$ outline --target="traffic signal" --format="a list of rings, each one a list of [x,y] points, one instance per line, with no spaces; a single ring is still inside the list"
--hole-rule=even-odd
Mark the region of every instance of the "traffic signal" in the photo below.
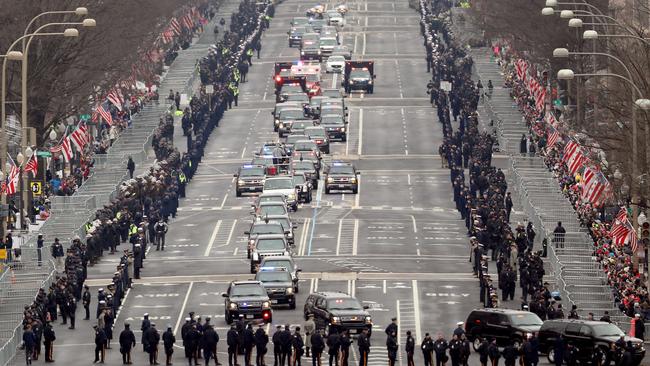
[[[641,224],[641,241],[642,245],[646,248],[650,248],[650,221],[647,220]]]

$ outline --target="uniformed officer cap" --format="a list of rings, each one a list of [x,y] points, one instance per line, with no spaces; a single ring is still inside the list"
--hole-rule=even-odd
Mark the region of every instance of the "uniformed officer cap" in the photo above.
[[[143,316],[146,317],[150,315],[148,313],[144,313]]]
[[[456,325],[461,326],[465,323],[461,321],[461,322],[456,323],[458,324]]]
[[[170,330],[172,329],[172,325],[171,324],[167,324],[167,329]]]
[[[98,291],[99,292],[103,292],[103,288],[99,288]]]
[[[206,317],[205,321],[206,319],[206,322],[208,322],[212,319],[210,317]]]
[[[98,303],[102,304],[106,304],[107,303],[103,300],[102,300]]]
[[[282,327],[282,325],[277,325],[276,327],[277,329],[281,329]]]
[[[96,329],[98,328],[98,325],[93,325],[93,328]]]

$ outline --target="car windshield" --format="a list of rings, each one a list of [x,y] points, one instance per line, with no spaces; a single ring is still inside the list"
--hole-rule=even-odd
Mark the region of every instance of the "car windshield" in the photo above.
[[[326,136],[326,132],[322,128],[318,128],[312,129],[313,128],[309,128],[305,130],[306,135],[307,135],[311,137],[322,137]]]
[[[336,39],[321,39],[320,41],[320,45],[323,46],[335,46],[337,43]]]
[[[305,183],[306,181],[304,175],[300,174],[298,175],[294,175],[293,179],[294,183],[294,185],[301,185]]]
[[[306,136],[302,135],[294,135],[292,134],[286,138],[286,144],[295,144],[296,141],[304,140]]]
[[[262,165],[266,166],[268,165],[272,165],[272,161],[271,159],[261,158],[255,158],[250,162],[255,165]]]
[[[274,150],[276,147],[277,146],[268,145],[264,145],[261,150],[261,155],[272,155]]]
[[[255,284],[248,284],[244,285],[237,285],[231,287],[230,296],[234,297],[241,296],[239,297],[252,296],[266,296],[266,291],[262,286]]]
[[[263,282],[291,282],[291,275],[286,271],[262,271],[257,273],[257,280]]]
[[[286,230],[290,230],[291,228],[291,226],[288,219],[286,218],[272,218],[271,217],[270,222],[278,223]]]
[[[314,170],[314,167],[313,162],[309,161],[297,161],[292,164],[294,170],[306,170],[310,171]]]
[[[329,172],[331,174],[354,174],[354,170],[352,166],[346,165],[342,165],[338,166],[331,166]]]
[[[286,100],[288,101],[292,101],[309,102],[309,97],[305,94],[289,94],[286,96]]]
[[[288,109],[290,110],[284,110],[280,112],[279,120],[283,120],[300,119],[304,118],[304,114],[302,110],[292,109]]]
[[[312,142],[306,142],[302,141],[300,142],[296,142],[294,145],[294,150],[301,151],[308,151],[317,149],[317,146]]]
[[[301,93],[303,92],[302,87],[298,84],[286,84],[282,86],[282,92],[283,94],[296,93]]]
[[[282,189],[293,189],[294,187],[291,178],[283,178],[281,179],[268,179],[265,181],[264,188],[265,190]]]
[[[294,26],[308,24],[309,22],[310,21],[306,18],[293,18],[292,23]]]
[[[260,225],[254,225],[251,231],[251,234],[284,234],[284,231],[281,225],[267,224],[264,224]]]
[[[304,129],[308,127],[313,126],[313,122],[311,121],[297,121],[292,125],[292,129],[295,130],[299,130]],[[302,139],[304,139],[305,138],[303,134]]]
[[[285,249],[285,245],[283,240],[278,238],[279,239],[262,239],[258,240],[256,246],[258,250],[283,250]]]
[[[258,167],[260,168],[257,167],[253,168],[245,168],[240,170],[239,176],[242,177],[246,177],[263,176],[265,173],[264,168]]]
[[[359,310],[363,309],[359,302],[353,298],[340,298],[338,299],[334,299],[328,300],[328,309],[333,310]]]
[[[286,207],[282,204],[283,205],[279,204],[275,205],[266,205],[260,206],[259,214],[262,216],[269,215],[282,215],[287,213]]]
[[[343,108],[341,105],[330,105],[322,104],[321,107],[321,114],[324,115],[328,115],[326,114],[333,115],[342,116],[344,115]]]
[[[284,203],[284,199],[283,195],[267,195],[265,196],[261,196],[259,199],[259,203],[272,202],[280,202]]]
[[[369,78],[370,76],[369,72],[366,70],[352,70],[351,69],[349,78]]]
[[[342,124],[344,123],[341,116],[335,115],[333,116],[321,116],[320,122],[321,120],[321,125],[338,124]]]
[[[287,260],[265,260],[263,266],[270,267],[282,267],[287,268],[288,271],[293,271],[293,267],[291,261]]]
[[[602,322],[604,323],[598,324],[592,326],[592,328],[596,337],[608,337],[606,336],[615,337],[619,337],[624,332],[614,324]]]
[[[345,60],[346,59],[342,56],[332,56],[328,58],[328,62],[344,62]]]
[[[341,98],[341,94],[339,90],[324,90],[322,93],[323,96],[330,98]]]
[[[512,325],[525,326],[541,326],[543,323],[541,319],[537,315],[533,313],[518,313],[520,314],[511,315],[511,319]]]

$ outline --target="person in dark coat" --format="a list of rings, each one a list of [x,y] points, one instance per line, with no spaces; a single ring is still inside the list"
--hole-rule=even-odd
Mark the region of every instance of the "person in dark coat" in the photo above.
[[[151,327],[146,331],[145,336],[148,346],[149,359],[150,365],[157,365],[158,347],[160,340],[160,335],[158,331],[155,327],[155,323],[151,323]]]
[[[291,366],[301,366],[301,358],[304,353],[304,342],[301,334],[300,333],[300,328],[298,325],[295,329],[292,340],[293,357],[291,361]]]
[[[32,358],[36,344],[36,337],[32,329],[31,325],[28,324],[25,329],[23,335],[22,339],[24,347],[27,366],[32,364]]]
[[[120,334],[119,338],[120,350],[121,355],[122,353],[123,364],[131,364],[131,351],[134,346],[135,348],[136,341],[135,336],[133,332],[130,328],[130,324],[126,323],[124,325],[124,330]]]
[[[258,328],[255,333],[256,358],[256,366],[266,366],[265,362],[264,357],[267,352],[267,345],[269,341],[269,338],[264,329],[264,324],[260,324]]]
[[[555,339],[553,347],[554,353],[554,362],[556,366],[561,366],[564,362],[564,355],[566,347],[565,338],[561,335]]]
[[[280,340],[282,348],[282,352],[281,365],[289,365],[291,359],[292,349],[292,340],[293,336],[292,336],[289,324],[286,324],[281,334]]]
[[[237,359],[239,344],[239,335],[234,324],[233,324],[230,329],[227,333],[228,357],[229,366],[238,366]]]
[[[479,354],[479,359],[481,366],[487,366],[488,358],[489,354],[488,352],[489,344],[487,340],[488,339],[483,339],[477,351]]]
[[[504,359],[505,363],[505,366],[515,366],[517,357],[518,357],[518,351],[516,347],[515,347],[513,343],[509,343],[504,349],[502,354],[503,354]]]
[[[341,335],[340,338],[340,366],[348,366],[349,350],[352,341],[350,338],[347,330],[344,330]]]
[[[397,360],[398,345],[397,341],[396,332],[393,331],[392,333],[388,335],[386,342],[387,353],[388,353],[389,366],[395,366],[396,358]]]
[[[446,363],[448,356],[447,358],[446,352],[448,348],[448,343],[444,338],[442,334],[439,334],[437,340],[433,344],[433,350],[435,354],[436,358],[436,366],[442,366]]]
[[[204,325],[202,339],[204,358],[206,366],[209,364],[211,357],[215,357],[215,364],[217,364],[216,352],[217,344],[219,340],[219,336],[215,330],[209,323],[210,318],[206,318],[206,325]]]
[[[451,359],[452,365],[453,366],[460,366],[460,355],[461,351],[462,343],[457,334],[453,334],[452,339],[449,343],[449,355]]]
[[[53,355],[53,344],[56,339],[55,333],[50,323],[51,322],[46,322],[44,328],[43,335],[45,351],[45,362],[54,362]]]
[[[245,362],[245,366],[251,366],[252,353],[255,343],[254,334],[252,328],[252,324],[249,323],[244,331],[243,343],[244,347]]]
[[[498,366],[499,360],[501,354],[497,345],[496,340],[494,338],[488,347],[488,356],[491,362],[491,366]]]
[[[280,339],[282,332],[281,328],[283,327],[281,325],[277,325],[276,330],[273,335],[272,337],[272,341],[274,346],[274,366],[278,366],[280,363],[282,351]]]
[[[186,359],[187,357],[190,365],[194,359],[194,365],[198,365],[198,354],[197,350],[201,336],[197,329],[196,324],[193,322],[187,331],[186,338],[184,339]]]
[[[146,330],[150,328],[151,324],[148,313],[143,314],[143,319],[141,323],[141,333],[142,331],[141,338],[141,342],[143,346],[143,351],[147,353],[147,345],[145,340],[145,336]]]
[[[167,330],[163,333],[162,337],[166,358],[166,366],[172,365],[173,348],[176,341],[171,325],[168,325]]]
[[[84,320],[89,320],[90,318],[90,311],[91,295],[89,291],[89,287],[86,285],[84,285],[84,291],[82,297],[82,301],[85,311],[85,316]]]
[[[644,341],[645,325],[643,318],[639,315],[641,314],[635,314],[635,323],[634,321],[635,332],[634,334],[636,338],[638,338]]]
[[[129,173],[130,177],[130,179],[133,179],[133,176],[135,168],[135,164],[131,156],[129,156],[127,164],[127,169]]]
[[[522,154],[526,154],[527,152],[527,139],[525,135],[526,134],[522,134],[522,137],[520,141],[520,153]]]
[[[370,339],[368,335],[368,329],[364,328],[359,336],[357,341],[359,353],[359,366],[368,366],[368,358],[371,346]]]
[[[340,347],[340,339],[339,335],[337,331],[330,328],[330,332],[327,338],[326,343],[328,347],[329,361],[329,366],[332,366],[333,363],[338,366],[338,355]]]
[[[433,341],[429,333],[426,333],[424,338],[421,344],[421,348],[423,355],[424,361],[424,365],[427,366],[432,366],[433,360]]]
[[[414,362],[413,357],[414,355],[415,341],[410,330],[406,332],[407,337],[406,340],[405,349],[407,356],[407,366],[414,366]]]
[[[577,366],[578,362],[578,348],[573,345],[572,343],[568,343],[566,350],[566,354],[565,357],[567,366]]]
[[[528,338],[528,339],[523,346],[523,352],[524,360],[526,365],[536,366],[539,361],[539,343],[536,337],[533,335]]]
[[[321,330],[317,330],[312,334],[311,338],[312,350],[311,348],[312,354],[312,366],[321,366],[321,357],[322,353],[325,348],[325,344],[321,334]]]
[[[95,331],[95,358],[94,363],[100,362],[104,363],[107,338],[104,329],[94,325],[93,327]]]

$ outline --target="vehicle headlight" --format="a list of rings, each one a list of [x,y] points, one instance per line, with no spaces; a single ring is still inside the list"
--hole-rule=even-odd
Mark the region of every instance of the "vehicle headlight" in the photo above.
[[[262,307],[266,309],[270,308],[270,303],[267,301],[266,301],[262,303]]]
[[[289,294],[293,294],[293,289],[292,287],[288,287],[287,289],[286,287],[286,293]]]
[[[369,79],[368,84],[372,84],[373,82],[374,81],[370,80]]]
[[[246,181],[239,179],[237,183],[239,185],[243,185],[246,183],[244,182]]]
[[[237,303],[232,302],[229,304],[229,308],[232,310],[236,310],[238,307]]]
[[[372,324],[372,321],[371,316],[366,316],[365,319],[365,323],[368,324]]]
[[[301,51],[301,55],[304,55],[306,53],[303,51]]]
[[[356,178],[352,178],[350,179],[351,183],[356,183]]]
[[[340,129],[341,132],[345,132],[346,131],[345,127],[341,128]]]
[[[348,81],[352,84],[356,82],[353,80]]]
[[[288,238],[293,238],[293,233],[291,232],[290,231],[287,235]]]
[[[274,123],[277,124],[279,123],[279,119],[275,119]]]
[[[327,181],[329,183],[331,183],[335,180],[333,178],[329,177],[328,176]]]
[[[280,128],[284,128],[284,123],[280,122],[279,125]]]
[[[253,245],[255,242],[255,240],[251,240],[253,239],[249,240],[249,245]]]
[[[331,318],[331,323],[334,324],[339,324],[340,322],[340,318],[336,316],[335,316]]]
[[[319,54],[320,56],[321,52],[320,49],[319,51],[318,49],[317,54]]]

